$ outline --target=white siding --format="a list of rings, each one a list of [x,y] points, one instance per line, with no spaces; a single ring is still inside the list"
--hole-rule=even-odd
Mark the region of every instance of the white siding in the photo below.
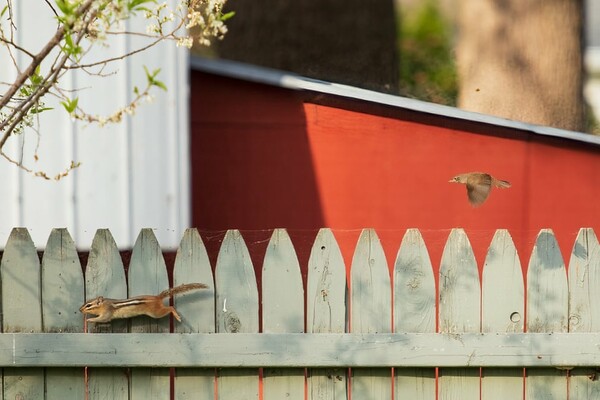
[[[144,227],[153,228],[162,247],[176,247],[184,230],[189,224],[188,82],[188,52],[172,43],[163,43],[148,51],[110,65],[104,72],[112,75],[103,78],[93,77],[80,71],[61,83],[62,87],[79,88],[79,104],[92,114],[108,115],[132,99],[134,85],[143,88],[146,82],[143,66],[151,70],[162,68],[158,78],[168,86],[168,92],[153,88],[154,102],[141,104],[133,118],[126,118],[119,124],[101,127],[72,122],[57,103],[48,104],[57,110],[44,113],[41,125],[40,162],[34,163],[31,156],[35,143],[35,133],[25,135],[26,162],[37,170],[43,170],[53,175],[63,170],[73,160],[82,162],[82,166],[60,181],[48,181],[33,177],[0,159],[0,181],[2,185],[0,200],[0,248],[4,245],[13,226],[27,226],[37,247],[43,247],[53,227],[67,227],[79,247],[88,248],[97,228],[110,228],[120,248],[132,247],[140,229]],[[14,3],[19,42],[38,49],[57,27],[45,1],[39,0],[20,0]],[[118,36],[110,39],[110,49],[96,49],[87,62],[126,53],[136,48],[139,40]],[[10,81],[12,71],[5,65],[0,68],[0,81]],[[128,30],[145,23],[138,20],[129,22]],[[9,148],[17,152],[19,144],[13,138]],[[6,54],[0,53],[3,60]]]

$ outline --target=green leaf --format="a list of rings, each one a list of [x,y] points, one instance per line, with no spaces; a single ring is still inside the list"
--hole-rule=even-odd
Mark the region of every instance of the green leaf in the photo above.
[[[76,3],[72,4],[70,1],[66,0],[55,0],[55,2],[58,7],[62,13],[66,15],[70,15],[74,13],[75,8],[77,5]]]
[[[224,22],[225,21],[226,21],[234,16],[235,16],[235,11],[231,11],[221,15],[219,19]]]
[[[137,11],[151,11],[147,8],[142,6],[143,4],[150,3],[156,4],[156,0],[129,0],[127,4],[127,7],[130,12]]]
[[[48,110],[52,110],[54,108],[50,107],[36,107],[31,109],[31,114],[38,114],[44,111]]]
[[[69,99],[67,99],[64,101],[60,102],[68,113],[71,114],[76,110],[78,103],[78,99],[77,97],[71,100]]]
[[[153,86],[156,86],[164,90],[165,91],[167,91],[167,87],[163,82],[156,80],[153,81]]]
[[[6,5],[2,10],[1,12],[0,10],[0,17],[3,17],[6,12],[8,9],[8,5]]]
[[[160,68],[156,69],[150,73],[146,66],[142,67],[144,68],[149,86],[156,86],[166,91],[167,91],[167,89],[166,85],[162,82],[156,79],[156,76],[160,73],[161,69]]]

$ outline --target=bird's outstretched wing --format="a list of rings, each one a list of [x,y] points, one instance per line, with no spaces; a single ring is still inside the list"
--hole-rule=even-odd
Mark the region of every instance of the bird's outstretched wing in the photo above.
[[[469,178],[466,185],[469,202],[476,207],[482,204],[487,198],[491,190],[492,180],[491,176],[487,174],[478,174]]]

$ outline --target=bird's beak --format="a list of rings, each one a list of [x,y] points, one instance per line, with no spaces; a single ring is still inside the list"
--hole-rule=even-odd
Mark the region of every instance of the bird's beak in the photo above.
[[[457,182],[453,179],[451,179],[447,182],[451,183],[455,183]]]

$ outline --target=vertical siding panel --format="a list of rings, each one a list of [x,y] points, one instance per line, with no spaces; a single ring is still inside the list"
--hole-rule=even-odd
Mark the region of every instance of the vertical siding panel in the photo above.
[[[307,296],[307,333],[344,333],[346,328],[346,272],[341,252],[331,230],[325,228],[320,230],[312,247],[308,265]],[[308,400],[327,400],[332,399],[341,400],[347,398],[347,387],[346,370],[342,368],[312,368],[307,371],[308,379]]]
[[[175,123],[182,112],[186,112],[183,120],[187,120],[188,99],[187,86],[177,87],[179,69],[177,63],[185,60],[173,53],[187,52],[185,48],[173,48],[175,43],[164,41],[143,52],[143,57],[130,57],[126,65],[128,76],[132,79],[128,83],[129,88],[135,86],[144,87],[146,81],[144,67],[151,71],[161,69],[158,79],[167,85],[169,91],[151,90],[156,100],[151,104],[146,103],[136,109],[136,117],[129,120],[132,156],[130,162],[132,207],[130,211],[134,230],[146,226],[157,227],[156,233],[161,243],[176,246],[178,241],[181,227],[187,226],[189,221],[182,221],[178,219],[181,215],[177,212],[179,207],[189,209],[190,203],[185,190],[178,191],[175,182],[182,187],[188,185],[189,151],[180,153],[177,144],[177,139],[188,134],[185,124],[179,125]],[[138,35],[128,38],[129,51],[148,45],[152,39]],[[144,33],[148,22],[142,17],[128,19],[129,28]],[[170,9],[175,9],[180,1],[166,0]],[[186,163],[177,163],[180,159]]]
[[[527,278],[527,331],[532,333],[551,332],[567,332],[568,305],[568,293],[566,269],[557,243],[552,230],[546,229],[539,232],[529,263]],[[553,368],[527,368],[526,395],[527,400],[550,399],[567,399],[567,386],[566,371]]]
[[[523,273],[516,249],[510,235],[507,230],[497,230],[488,251],[484,265],[482,281],[482,332],[489,333],[522,333],[524,328],[524,286]],[[522,368],[482,368],[482,398],[488,400],[522,399],[524,381]]]
[[[417,229],[408,229],[403,238],[397,256],[394,268],[394,331],[398,333],[435,333],[435,283],[432,266],[427,249],[420,233]],[[435,400],[435,368],[395,368],[395,399],[428,400]]]
[[[285,229],[275,229],[273,233],[266,251],[263,266],[262,277],[263,333],[304,333],[304,294],[299,263],[291,240]],[[279,368],[265,368],[263,372],[263,392],[265,400],[304,400],[304,392],[305,382],[303,369]]]
[[[7,242],[0,265],[0,271],[2,303],[2,327],[4,333],[10,333],[21,332],[25,333],[42,331],[40,265],[38,255],[34,244],[26,228],[13,228]],[[3,394],[5,399],[44,399],[44,368],[3,368]]]
[[[141,230],[133,248],[128,273],[129,297],[144,295],[155,295],[169,287],[166,266],[160,246],[152,230],[147,228]],[[136,368],[131,370],[131,400],[162,400],[168,398],[170,391],[170,372],[168,368]],[[168,317],[158,319],[142,316],[131,319],[131,333],[169,333],[170,322]]]
[[[182,284],[199,282],[207,284],[210,288],[179,295],[174,298],[174,304],[182,319],[181,323],[174,321],[176,333],[215,333],[215,321],[214,314],[215,306],[213,277],[207,251],[196,228],[186,230],[179,246],[176,257],[173,274],[174,287]],[[213,400],[215,396],[215,369],[197,368],[177,368],[175,372],[175,399],[180,400],[194,399],[199,400]],[[201,358],[203,349],[192,349],[195,357]]]
[[[474,333],[480,331],[480,285],[477,264],[468,238],[463,229],[453,229],[451,232],[443,252],[439,274],[439,328],[441,333]],[[439,373],[439,387],[438,391],[440,400],[453,399],[468,400],[480,398],[480,372],[478,368],[440,368]]]
[[[122,299],[127,297],[127,291],[125,273],[121,257],[113,236],[108,229],[98,229],[93,239],[85,272],[85,285],[86,299],[91,299],[101,295],[108,298]],[[88,391],[90,400],[112,399],[117,400],[128,400],[128,371],[124,368],[88,368]],[[127,331],[127,322],[123,320],[117,320],[107,324],[97,324],[91,323],[87,325],[87,332],[109,332],[122,333]]]
[[[600,328],[600,245],[593,229],[589,228],[582,228],[579,232],[572,251],[568,271],[569,297],[569,332],[598,332]],[[576,368],[570,371],[569,400],[583,400],[600,399],[600,379],[595,379],[597,372],[597,368]]]
[[[83,319],[78,309],[84,301],[84,284],[80,261],[74,242],[66,229],[53,229],[47,243],[42,260],[42,295],[43,328],[44,332],[83,332]],[[50,399],[79,399],[85,397],[84,368],[46,368],[46,396]]]
[[[351,333],[391,333],[391,285],[388,266],[382,246],[374,229],[364,229],[360,235],[353,258],[351,268]],[[351,389],[352,397],[367,400],[392,399],[392,391],[391,368],[354,368],[352,370]]]
[[[258,315],[258,290],[254,270],[247,247],[239,231],[231,230],[226,233],[218,255],[215,275],[217,329],[217,333],[258,333],[259,328]],[[218,370],[217,383],[218,399],[223,400],[258,400],[259,383],[258,370],[254,368],[225,369]]]

